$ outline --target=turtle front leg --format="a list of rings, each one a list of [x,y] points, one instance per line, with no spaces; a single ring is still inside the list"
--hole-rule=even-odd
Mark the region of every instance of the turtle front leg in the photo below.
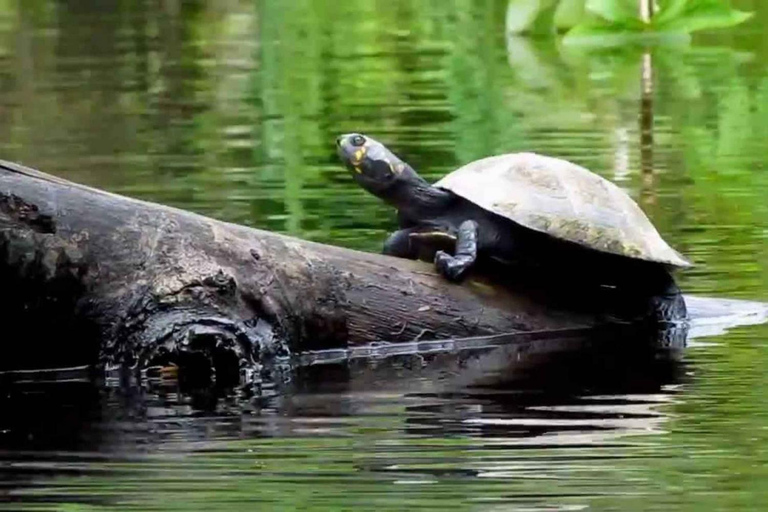
[[[410,259],[417,259],[418,255],[417,249],[411,240],[411,236],[416,230],[412,228],[397,230],[390,235],[384,244],[383,250],[383,254],[398,257]]]
[[[465,220],[459,227],[457,234],[457,238],[454,255],[453,256],[443,251],[437,251],[435,255],[434,261],[437,271],[450,281],[455,282],[460,282],[464,277],[466,273],[475,262],[477,257],[478,243],[478,224],[472,220]]]

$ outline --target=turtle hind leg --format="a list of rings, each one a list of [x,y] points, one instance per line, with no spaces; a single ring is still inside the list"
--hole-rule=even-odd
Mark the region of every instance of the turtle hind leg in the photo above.
[[[647,305],[648,319],[659,324],[680,322],[688,319],[687,308],[682,293],[671,274],[664,267],[660,267],[649,275],[645,276],[644,284],[647,291],[648,300]]]
[[[652,295],[649,301],[650,318],[657,323],[670,323],[684,321],[688,319],[687,308],[682,293],[670,275],[667,275],[667,282],[658,287]]]
[[[472,220],[468,220],[461,223],[458,230],[455,251],[453,256],[441,250],[435,253],[434,263],[438,272],[450,281],[455,282],[460,282],[465,276],[467,272],[475,262],[477,257],[478,241],[478,224]]]

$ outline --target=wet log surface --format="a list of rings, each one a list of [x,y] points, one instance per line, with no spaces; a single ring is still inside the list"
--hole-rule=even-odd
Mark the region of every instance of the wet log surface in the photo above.
[[[0,307],[6,327],[0,369],[101,363],[145,366],[172,363],[229,375],[250,364],[268,366],[272,360],[311,350],[362,345],[379,340],[396,342],[485,335],[495,333],[589,328],[603,322],[599,308],[578,297],[581,312],[550,300],[547,293],[514,292],[478,279],[459,286],[444,282],[427,264],[319,244],[218,221],[178,209],[132,199],[77,184],[8,162],[0,162],[0,277],[5,289]]]

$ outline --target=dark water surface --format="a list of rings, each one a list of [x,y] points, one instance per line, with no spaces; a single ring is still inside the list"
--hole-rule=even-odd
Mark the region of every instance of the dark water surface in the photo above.
[[[232,221],[374,252],[394,225],[394,212],[355,186],[335,160],[333,141],[338,132],[363,131],[379,138],[431,179],[471,160],[499,152],[531,150],[573,160],[617,182],[639,201],[668,241],[697,264],[679,277],[687,293],[768,301],[768,4],[754,0],[733,3],[758,12],[755,20],[738,29],[694,37],[693,43],[655,46],[646,58],[640,48],[600,49],[564,48],[555,40],[506,39],[504,25],[505,1],[489,1],[164,0],[32,1],[0,1],[0,155],[84,183]],[[553,385],[474,386],[482,369],[465,373],[470,363],[417,355],[314,370],[259,400],[211,393],[181,394],[173,386],[94,386],[86,380],[23,386],[8,391],[0,417],[0,510],[272,510],[763,510],[768,496],[768,326],[742,326],[719,336],[701,329],[680,363],[633,359],[605,363],[601,378],[552,374]],[[653,139],[641,145],[643,126],[652,127]],[[643,83],[643,63],[653,78]]]

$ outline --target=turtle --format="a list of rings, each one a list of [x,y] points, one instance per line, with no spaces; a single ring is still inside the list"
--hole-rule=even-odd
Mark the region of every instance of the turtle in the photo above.
[[[664,240],[639,206],[618,185],[572,162],[531,152],[501,154],[473,161],[451,172],[432,185],[420,177],[415,170],[377,140],[359,133],[349,133],[337,137],[337,153],[358,184],[397,209],[399,228],[384,243],[383,254],[417,260],[427,248],[427,259],[431,257],[438,273],[452,282],[460,283],[478,262],[491,261],[517,268],[518,272],[538,271],[540,275],[577,276],[582,282],[594,281],[601,286],[614,287],[647,297],[652,316],[661,321],[687,319],[685,303],[671,273],[674,269],[691,267],[691,263]]]

